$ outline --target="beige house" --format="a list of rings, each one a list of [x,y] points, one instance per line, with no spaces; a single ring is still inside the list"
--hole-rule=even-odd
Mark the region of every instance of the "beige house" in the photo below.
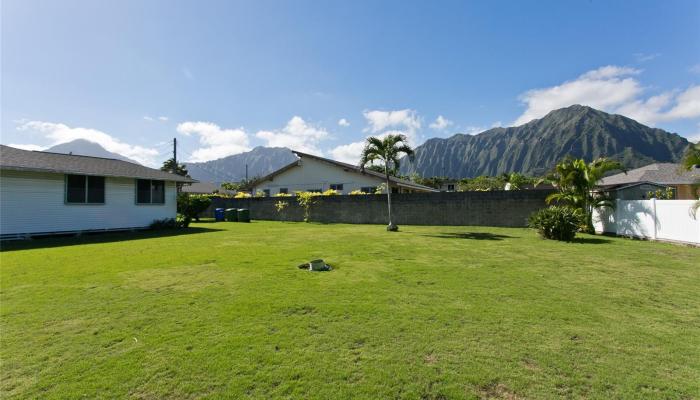
[[[294,151],[294,153],[299,159],[276,171],[255,181],[253,187],[255,192],[261,191],[267,196],[273,196],[280,193],[293,194],[300,191],[322,192],[331,189],[337,190],[341,194],[346,194],[358,190],[368,193],[373,193],[379,190],[385,192],[382,187],[386,180],[383,174],[370,170],[362,170],[357,166],[300,152]],[[406,180],[390,177],[390,187],[393,193],[436,192],[438,190]]]

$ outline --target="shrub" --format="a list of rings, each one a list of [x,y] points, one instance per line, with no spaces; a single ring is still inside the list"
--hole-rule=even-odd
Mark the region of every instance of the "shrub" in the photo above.
[[[304,222],[308,222],[310,217],[310,210],[313,205],[316,201],[316,197],[320,196],[322,193],[312,192],[296,192],[296,198],[298,203],[304,210]]]
[[[177,212],[183,215],[184,218],[199,220],[199,214],[205,211],[211,204],[212,200],[206,195],[192,195],[185,193],[181,193],[178,195],[177,208]],[[187,225],[189,225],[188,221]]]
[[[332,189],[328,189],[321,194],[324,196],[332,196],[337,195],[339,194],[337,190]]]
[[[349,191],[349,195],[366,195],[369,194],[360,190],[354,190],[350,192]]]
[[[675,195],[674,190],[672,187],[668,187],[664,190],[659,189],[655,191],[649,191],[647,194],[647,198],[651,199],[655,198],[659,200],[671,200],[675,199]]]
[[[273,196],[275,197],[291,197],[292,195],[288,193],[278,193]]]
[[[242,192],[237,192],[234,197],[234,198],[238,199],[243,198],[249,198],[253,196],[249,193],[245,192],[240,191]]]
[[[584,217],[580,209],[564,206],[552,206],[538,211],[532,214],[529,219],[529,227],[536,229],[543,238],[564,241],[569,241],[573,240],[579,228],[584,222]]]
[[[260,198],[265,197],[265,193],[261,190],[258,190],[255,194],[255,196],[253,197]]]
[[[154,230],[171,229],[177,228],[180,226],[179,225],[175,218],[167,218],[163,219],[159,219],[152,221],[150,225],[149,224],[149,228]]]

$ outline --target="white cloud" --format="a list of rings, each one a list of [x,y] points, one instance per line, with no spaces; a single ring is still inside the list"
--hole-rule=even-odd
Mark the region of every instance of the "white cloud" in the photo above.
[[[659,53],[635,53],[634,56],[638,62],[645,62],[650,61],[662,55]]]
[[[33,151],[41,151],[46,149],[45,147],[37,145],[31,144],[8,144],[8,146],[24,150]]]
[[[164,116],[160,116],[156,118],[148,115],[147,115],[143,117],[143,119],[149,122],[154,122],[157,120],[161,122],[166,122],[170,119],[168,117]]]
[[[325,129],[311,125],[302,118],[298,116],[294,116],[288,122],[286,126],[281,129],[269,131],[263,130],[256,133],[256,137],[265,141],[267,147],[286,147],[290,149],[321,155],[323,152],[318,148],[317,144],[328,137],[328,133]]]
[[[365,111],[364,116],[370,126],[365,130],[375,133],[382,131],[388,128],[399,128],[399,130],[404,130],[408,132],[414,132],[421,128],[421,122],[415,110],[404,109],[403,110],[389,111],[371,110],[373,111]]]
[[[348,120],[344,118],[342,118],[338,121],[338,125],[342,127],[346,127],[350,126],[350,124]]]
[[[491,126],[491,128],[500,127],[504,126],[503,125],[501,121],[499,120],[500,121],[495,121]]]
[[[454,123],[441,115],[439,115],[434,122],[429,125],[429,127],[435,130],[441,130],[445,129],[450,126]]]
[[[195,135],[199,136],[199,142],[202,146],[193,152],[189,161],[194,162],[200,162],[212,160],[244,152],[250,150],[248,134],[242,128],[232,129],[223,129],[219,126],[213,123],[200,121],[196,122],[189,121],[178,124],[176,131],[187,136]]]
[[[475,135],[480,133],[486,130],[484,127],[478,126],[468,126],[462,131],[466,134],[471,135]]]
[[[600,109],[608,110],[632,101],[642,92],[642,88],[638,81],[629,76],[639,74],[639,71],[631,68],[611,66],[605,66],[582,75],[575,80],[566,82],[560,85],[542,89],[531,90],[523,94],[520,98],[527,107],[526,111],[515,121],[513,125],[521,125],[534,119],[542,117],[552,110],[569,106],[575,104],[581,104]]]
[[[338,146],[330,151],[332,158],[336,160],[352,164],[358,164],[361,155],[365,145],[364,140],[359,142],[354,142],[349,144]]]
[[[113,152],[132,159],[140,163],[152,166],[157,165],[155,158],[159,155],[157,150],[140,146],[131,145],[123,142],[104,132],[95,129],[78,127],[70,127],[64,124],[60,123],[37,121],[26,121],[16,128],[20,131],[34,131],[42,134],[52,142],[51,146],[79,139],[83,139],[100,144],[104,148],[108,151]]]
[[[550,111],[576,104],[586,105],[608,112],[622,114],[645,124],[652,125],[658,122],[700,117],[700,85],[692,86],[682,91],[668,91],[648,97],[643,97],[644,87],[635,77],[642,71],[628,67],[606,66],[585,73],[574,80],[565,82],[556,86],[528,91],[522,95],[521,99],[528,108],[513,124],[520,125],[545,115]]]

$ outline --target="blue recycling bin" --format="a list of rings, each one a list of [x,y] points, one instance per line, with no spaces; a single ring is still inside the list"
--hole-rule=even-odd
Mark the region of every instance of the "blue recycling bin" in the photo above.
[[[223,208],[215,208],[214,217],[215,215],[215,221],[220,222],[225,220],[225,209]]]

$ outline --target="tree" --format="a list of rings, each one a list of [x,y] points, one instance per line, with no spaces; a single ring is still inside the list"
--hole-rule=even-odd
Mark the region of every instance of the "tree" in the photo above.
[[[373,137],[369,137],[362,152],[360,166],[363,171],[369,164],[370,168],[376,160],[383,164],[384,173],[386,178],[386,185],[389,223],[387,227],[387,231],[397,231],[399,227],[392,222],[391,202],[391,191],[390,178],[391,172],[399,170],[400,159],[401,155],[406,155],[412,160],[415,151],[407,144],[407,137],[402,134],[392,135],[391,133],[383,138]]]
[[[161,168],[162,171],[170,172],[178,175],[183,176],[189,177],[188,171],[185,164],[180,164],[175,162],[174,158],[170,158],[164,162]]]
[[[685,153],[681,164],[684,169],[688,170],[692,170],[693,168],[700,167],[700,142],[698,142],[689,146]],[[696,214],[698,209],[700,209],[700,198],[692,205],[691,210],[694,216]],[[694,190],[697,190],[697,185],[694,185]]]
[[[556,165],[552,173],[543,179],[552,183],[559,190],[546,198],[547,202],[563,202],[581,210],[585,219],[585,226],[584,231],[588,233],[595,233],[592,221],[592,212],[594,208],[609,207],[614,207],[612,200],[607,196],[593,192],[595,185],[607,172],[615,170],[625,170],[619,162],[604,158],[600,158],[588,163],[583,160],[568,157]]]

